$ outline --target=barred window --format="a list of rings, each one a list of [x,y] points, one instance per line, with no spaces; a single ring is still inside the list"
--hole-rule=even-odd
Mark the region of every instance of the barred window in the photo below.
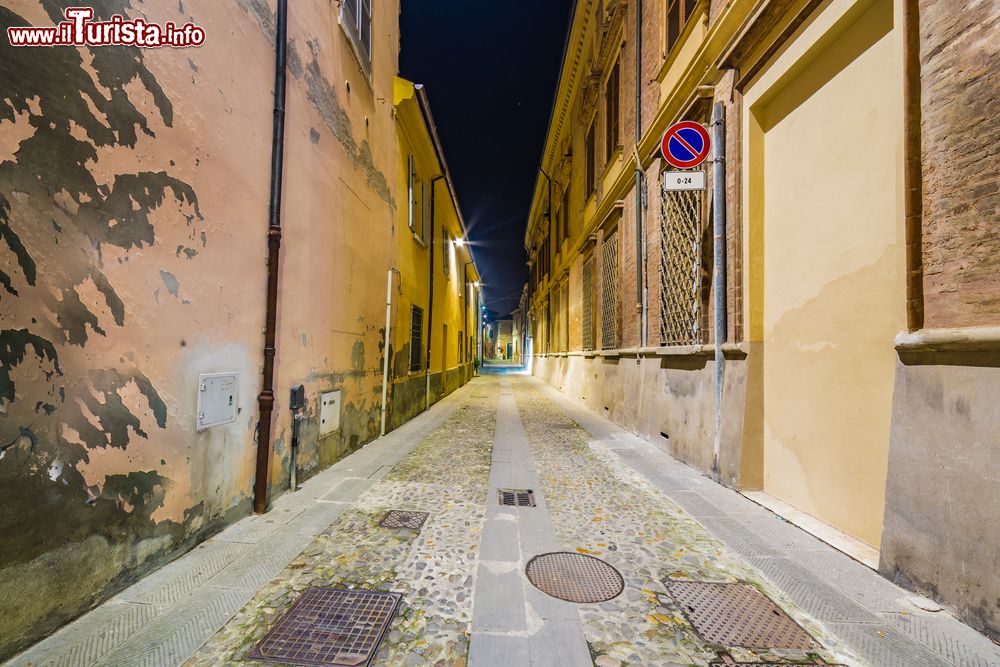
[[[563,282],[562,289],[561,303],[562,307],[561,318],[561,345],[563,351],[569,351],[569,287],[568,282]]]
[[[667,191],[661,186],[661,196],[659,238],[659,277],[660,345],[689,345],[702,343],[702,300],[701,293],[702,271],[702,247],[704,196],[702,192],[692,191]]]
[[[585,261],[583,267],[582,294],[582,348],[586,351],[592,351],[594,346],[593,337],[593,259],[591,255]]]
[[[618,230],[616,229],[605,237],[602,246],[602,264],[601,269],[602,295],[601,329],[602,333],[601,344],[603,350],[616,349],[619,344],[619,312],[618,289]]]
[[[458,333],[458,343],[457,347],[458,357],[458,363],[462,363],[467,359],[465,359],[463,346],[464,342],[464,334],[461,330]]]
[[[409,369],[411,372],[421,370],[423,366],[422,343],[423,320],[424,310],[418,306],[413,305],[411,309],[410,350],[410,360]]]

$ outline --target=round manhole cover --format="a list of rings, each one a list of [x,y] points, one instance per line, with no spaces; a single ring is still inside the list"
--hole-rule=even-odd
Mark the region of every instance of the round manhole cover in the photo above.
[[[625,586],[621,573],[604,561],[594,557],[572,552],[555,552],[536,556],[529,561],[525,571],[529,580],[535,587],[552,596],[567,601],[579,603],[591,603],[607,601],[619,595]]]

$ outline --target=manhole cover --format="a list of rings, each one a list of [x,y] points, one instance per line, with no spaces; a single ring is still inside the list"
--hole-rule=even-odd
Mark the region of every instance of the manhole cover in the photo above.
[[[499,505],[525,507],[536,507],[533,491],[522,489],[498,489],[498,501]]]
[[[398,529],[403,528],[418,530],[422,527],[429,515],[427,512],[422,512],[395,510],[389,510],[383,517],[378,525],[382,527]]]
[[[812,649],[820,647],[796,622],[757,589],[749,585],[739,584],[667,580],[663,582],[669,593],[681,606],[683,611],[699,635],[710,645],[772,649]]]
[[[554,597],[571,602],[584,603],[602,602],[613,599],[621,593],[624,587],[624,582],[620,573],[612,566],[600,559],[582,554],[567,552],[555,552],[536,556],[529,561],[525,571],[530,582],[537,588]]]
[[[401,599],[401,594],[326,588],[311,588],[306,590],[249,655],[248,659],[313,666],[357,666],[368,665],[394,616]]]

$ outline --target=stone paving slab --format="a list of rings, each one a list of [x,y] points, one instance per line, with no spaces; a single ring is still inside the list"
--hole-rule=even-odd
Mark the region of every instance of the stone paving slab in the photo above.
[[[307,513],[283,535],[279,533],[337,485],[340,489],[332,496],[334,502],[354,501],[360,492],[375,482],[367,477],[384,477],[391,466],[414,448],[427,435],[441,426],[472,394],[472,388],[463,388],[437,403],[431,409],[304,482],[297,492],[284,494],[273,501],[270,511],[263,515],[251,515],[231,525],[207,541],[4,664],[13,667],[123,665],[148,665],[152,667],[175,667],[197,649],[202,642],[232,617],[254,592],[244,587],[275,575],[301,548],[279,565],[277,556],[270,558],[268,575],[262,568],[254,576],[253,565],[241,559],[256,546],[284,542],[291,544],[283,553],[294,550],[307,526],[322,527],[326,520]],[[343,486],[340,481],[363,473],[364,484]],[[128,602],[132,598],[150,603]]]
[[[748,516],[764,509],[726,489],[729,513],[715,512],[698,498],[690,506],[705,526],[728,547],[742,554],[772,578],[781,590],[828,620],[822,624],[873,665],[972,666],[1000,665],[1000,647],[944,612],[924,613],[906,602],[909,592],[892,584],[869,568],[784,521],[765,522]],[[596,444],[618,458],[682,506],[693,490],[712,504],[715,483],[667,455],[652,444],[628,434],[604,418],[575,403],[551,387],[533,379],[529,380],[591,434]],[[747,506],[746,513],[738,509],[740,502]],[[853,622],[842,622],[843,617],[853,618]]]

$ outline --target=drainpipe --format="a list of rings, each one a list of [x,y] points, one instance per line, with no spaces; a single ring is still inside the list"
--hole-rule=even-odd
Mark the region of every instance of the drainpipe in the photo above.
[[[725,108],[723,102],[716,102],[713,109],[712,125],[715,156],[713,163],[713,214],[714,266],[714,301],[716,380],[716,410],[714,446],[712,464],[713,477],[718,481],[719,477],[719,460],[721,445],[724,370],[725,362],[722,347],[727,337],[726,253],[726,225],[725,214],[726,200],[725,177]]]
[[[389,361],[391,333],[392,278],[394,273],[400,273],[397,269],[391,267],[388,271],[386,301],[386,311],[385,330],[383,351],[384,355],[383,366],[382,391],[381,400],[381,425],[380,436],[386,435],[387,401],[389,374]]]
[[[635,124],[635,153],[636,231],[636,299],[637,309],[640,313],[641,329],[641,338],[639,347],[645,347],[647,343],[647,307],[643,271],[638,268],[645,252],[645,227],[642,203],[643,199],[642,193],[643,189],[644,176],[638,152],[638,146],[641,142],[642,128],[641,82],[642,70],[641,64],[642,50],[642,13],[643,9],[642,0],[637,0],[635,28],[636,33],[635,66],[635,107],[636,111]]]
[[[273,405],[274,401],[273,384],[276,337],[276,324],[281,236],[280,216],[284,137],[287,23],[287,0],[277,0],[274,99],[268,240],[266,308],[263,357],[262,388],[258,398],[259,419],[257,438],[256,475],[255,477],[253,507],[255,513],[265,513],[267,508],[268,472]]]
[[[923,267],[922,262],[922,218],[923,214],[921,144],[921,71],[919,47],[919,0],[903,0],[902,7],[904,54],[904,207],[906,256],[907,318],[908,331],[920,330],[924,325]]]
[[[425,410],[430,408],[430,382],[429,371],[431,359],[431,351],[433,335],[433,305],[434,283],[434,251],[435,237],[434,225],[436,205],[435,200],[436,182],[445,178],[444,174],[432,178],[430,186],[431,192],[430,215],[430,229],[429,248],[430,252],[429,271],[429,293],[427,327],[427,343],[425,373]],[[448,251],[443,247],[442,252]]]

